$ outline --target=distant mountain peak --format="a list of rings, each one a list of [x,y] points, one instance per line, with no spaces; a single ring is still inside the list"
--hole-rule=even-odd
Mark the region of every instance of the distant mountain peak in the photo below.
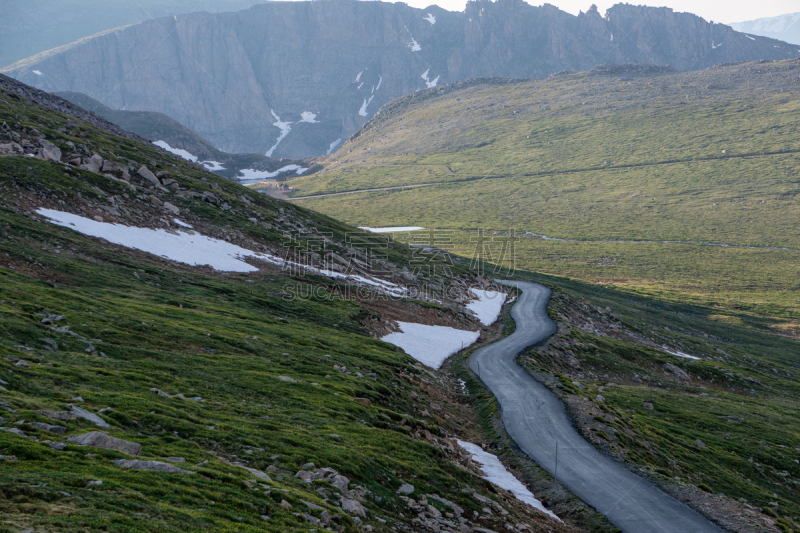
[[[604,64],[646,64],[692,71],[728,62],[796,58],[796,46],[768,39],[755,39],[688,13],[675,13],[672,9],[616,4],[601,17],[596,9],[576,17],[548,4],[537,7],[520,0],[471,0],[463,13],[435,9],[435,25],[427,10],[416,9],[402,3],[344,1],[270,2],[244,11],[219,14],[200,13],[147,21],[11,65],[6,72],[23,82],[51,92],[70,91],[84,93],[112,109],[159,112],[173,118],[226,153],[256,153],[293,159],[326,154],[332,145],[353,135],[386,103],[399,96],[477,77],[536,78],[566,70],[582,71]],[[169,26],[170,39],[154,49],[152,44],[164,41],[165,25]],[[303,113],[314,113],[314,121],[302,121]]]

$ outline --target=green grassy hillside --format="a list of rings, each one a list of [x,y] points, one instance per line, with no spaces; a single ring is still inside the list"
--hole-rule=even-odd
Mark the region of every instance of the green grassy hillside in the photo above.
[[[219,272],[207,266],[194,267],[114,244],[47,222],[35,209],[47,207],[102,221],[176,232],[186,229],[172,222],[176,216],[202,234],[265,253],[298,258],[299,251],[326,248],[343,255],[381,241],[328,217],[266,197],[187,164],[147,144],[114,136],[68,116],[38,106],[14,93],[0,89],[0,150],[26,150],[30,155],[0,156],[0,531],[388,531],[417,526],[413,520],[463,517],[470,526],[499,529],[523,523],[538,531],[577,531],[542,516],[482,480],[454,442],[456,425],[449,421],[451,405],[438,398],[432,406],[433,379],[401,351],[370,336],[371,327],[383,320],[369,302],[382,299],[363,286],[357,293],[363,304],[333,294],[347,294],[348,281],[289,271],[254,260],[251,273]],[[409,247],[391,243],[382,249],[384,278],[395,280],[413,258]],[[69,440],[96,430],[142,447],[138,456]],[[393,308],[467,320],[451,303],[396,301]],[[104,174],[41,158],[42,150],[60,149],[65,160],[102,157]],[[456,263],[448,275],[418,276],[419,285],[474,280],[473,274]],[[159,186],[136,173],[142,164],[160,176]],[[468,415],[457,423],[467,435],[480,436]],[[469,414],[469,398],[453,393],[452,405]],[[414,501],[396,492],[405,482],[415,486]],[[496,514],[486,515],[481,494],[497,503]],[[95,420],[73,416],[78,408]],[[291,294],[313,294],[299,300]]]
[[[800,322],[796,293],[800,254],[800,165],[800,85],[800,60],[774,63],[746,63],[687,73],[644,67],[612,67],[530,81],[478,80],[416,93],[390,103],[355,137],[324,163],[324,171],[291,182],[298,196],[417,184],[431,185],[408,190],[380,191],[303,200],[301,204],[353,223],[372,225],[413,225],[456,229],[457,250],[469,256],[479,227],[491,232],[517,231],[519,266],[542,272],[645,289],[659,295],[722,305],[744,306],[759,313],[783,317],[788,324]]]

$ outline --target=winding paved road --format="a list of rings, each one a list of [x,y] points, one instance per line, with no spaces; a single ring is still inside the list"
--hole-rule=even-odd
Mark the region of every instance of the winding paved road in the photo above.
[[[616,526],[626,533],[720,533],[724,531],[699,514],[599,452],[581,436],[572,425],[561,401],[548,389],[534,379],[516,363],[517,355],[525,349],[546,339],[557,330],[546,311],[550,290],[538,284],[521,282],[502,282],[520,288],[522,293],[511,313],[517,328],[512,335],[476,351],[470,358],[470,366],[500,402],[502,420],[509,434],[524,452],[550,473],[554,474],[556,441],[558,445],[557,480],[610,520]]]

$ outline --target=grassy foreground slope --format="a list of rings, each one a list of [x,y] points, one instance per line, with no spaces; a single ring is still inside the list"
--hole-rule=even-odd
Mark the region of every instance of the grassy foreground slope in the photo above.
[[[455,513],[474,526],[498,528],[523,523],[540,531],[575,531],[516,503],[476,476],[444,427],[445,419],[432,406],[420,372],[408,355],[370,336],[368,326],[382,317],[356,302],[330,296],[348,286],[324,276],[298,276],[256,260],[251,273],[231,273],[170,261],[51,224],[34,211],[46,207],[119,224],[185,231],[174,219],[193,226],[196,232],[277,256],[325,241],[330,249],[344,255],[373,238],[324,216],[260,195],[172,157],[148,144],[121,138],[2,90],[0,94],[0,145],[17,146],[33,155],[59,148],[67,159],[102,157],[105,174],[22,154],[0,157],[0,531],[301,531],[305,530],[388,531]],[[94,430],[142,446],[139,455],[69,441]],[[384,251],[390,279],[412,258],[408,247],[391,244]],[[141,164],[160,176],[160,187],[135,172]],[[405,482],[414,485],[413,501],[396,493]],[[440,313],[458,313],[438,304],[419,303]],[[489,497],[497,516],[481,515]],[[465,268],[453,264],[453,276],[469,276]],[[94,417],[94,421],[74,416],[77,408]],[[309,293],[312,297],[292,300],[289,293]]]
[[[325,162],[323,171],[290,182],[297,196],[414,184],[432,184],[426,187],[302,200],[301,204],[353,223],[373,225],[413,225],[454,229],[458,251],[470,256],[479,227],[493,233],[514,230],[521,239],[517,250],[519,266],[553,274],[637,287],[665,297],[690,298],[698,302],[743,306],[761,314],[780,316],[785,325],[800,323],[800,310],[795,295],[800,255],[800,164],[800,60],[727,65],[685,74],[654,67],[599,67],[590,72],[562,74],[531,81],[477,80],[419,92],[389,103],[362,131]]]

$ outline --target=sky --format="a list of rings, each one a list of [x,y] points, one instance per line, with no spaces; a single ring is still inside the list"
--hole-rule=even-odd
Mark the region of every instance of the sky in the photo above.
[[[724,23],[742,22],[758,18],[769,17],[790,13],[800,12],[800,1],[795,0],[645,0],[630,0],[626,3],[659,7],[664,6],[669,7],[677,11],[693,13],[709,21]],[[577,15],[579,11],[587,11],[593,3],[597,5],[600,13],[604,14],[606,9],[619,2],[614,1],[592,0],[549,0],[547,2],[558,7],[564,11]],[[428,7],[433,3],[445,9],[452,11],[463,11],[467,0],[402,0],[409,5],[420,8]],[[531,5],[541,5],[545,2],[541,0],[525,0]]]

